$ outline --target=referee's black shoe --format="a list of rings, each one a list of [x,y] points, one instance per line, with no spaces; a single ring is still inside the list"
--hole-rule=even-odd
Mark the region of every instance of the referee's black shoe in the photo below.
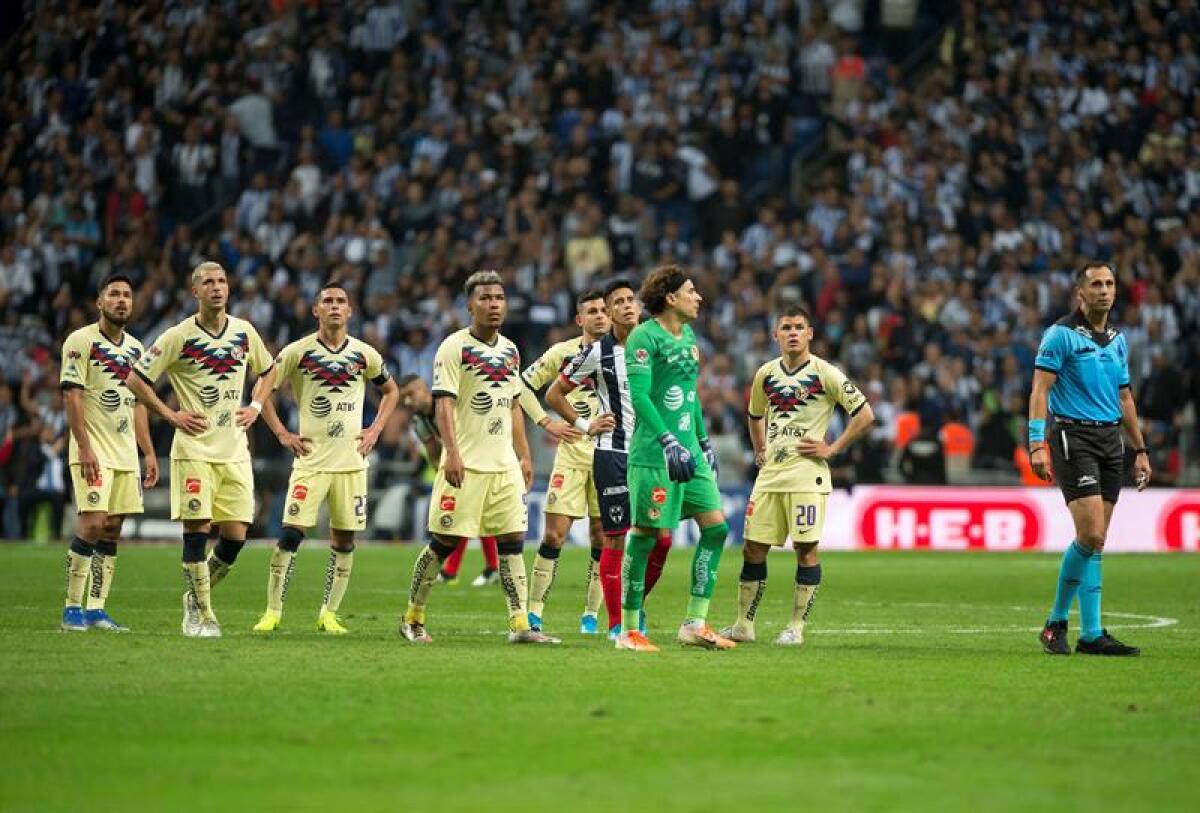
[[[1140,654],[1139,648],[1125,644],[1108,634],[1106,630],[1102,630],[1101,636],[1089,642],[1081,639],[1077,642],[1076,653],[1083,654],[1113,656],[1135,656]]]
[[[1067,620],[1048,621],[1039,635],[1039,640],[1045,653],[1053,655],[1070,655],[1070,648],[1067,638]]]

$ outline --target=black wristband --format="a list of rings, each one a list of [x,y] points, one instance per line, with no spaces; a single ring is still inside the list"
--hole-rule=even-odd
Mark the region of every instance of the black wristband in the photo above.
[[[1145,454],[1148,456],[1148,450],[1145,446],[1140,448],[1133,449],[1133,451],[1135,456]]]

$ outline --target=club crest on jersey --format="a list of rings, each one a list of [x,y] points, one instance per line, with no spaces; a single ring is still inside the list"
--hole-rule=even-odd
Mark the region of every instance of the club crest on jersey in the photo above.
[[[463,346],[461,353],[461,362],[479,378],[489,384],[491,388],[498,388],[517,375],[520,364],[519,355],[514,347],[509,347],[496,356],[483,349],[471,346]]]
[[[644,348],[640,348],[635,351],[634,355],[637,362],[644,364],[648,361],[649,357],[648,351]]]
[[[189,360],[194,364],[220,380],[227,380],[238,371],[248,350],[248,335],[244,332],[239,332],[233,336],[231,347],[216,346],[212,342],[193,337],[186,340],[180,352],[180,357]]]

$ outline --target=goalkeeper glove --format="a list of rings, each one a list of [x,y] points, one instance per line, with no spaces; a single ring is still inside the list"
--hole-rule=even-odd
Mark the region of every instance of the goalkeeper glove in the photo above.
[[[667,466],[669,479],[674,482],[687,482],[695,475],[695,462],[690,452],[669,432],[664,432],[657,438],[662,446]]]
[[[719,469],[717,456],[710,442],[708,436],[700,439],[699,443],[704,456],[712,471],[714,478],[718,476]]]

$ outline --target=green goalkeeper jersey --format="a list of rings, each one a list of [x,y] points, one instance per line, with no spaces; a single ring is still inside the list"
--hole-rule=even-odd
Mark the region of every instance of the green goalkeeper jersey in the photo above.
[[[665,466],[662,447],[657,438],[664,432],[669,432],[699,460],[701,456],[700,439],[707,437],[696,387],[701,357],[691,325],[685,325],[679,337],[674,336],[661,326],[657,320],[652,319],[637,326],[627,339],[625,352],[635,424],[630,450],[629,465]]]

